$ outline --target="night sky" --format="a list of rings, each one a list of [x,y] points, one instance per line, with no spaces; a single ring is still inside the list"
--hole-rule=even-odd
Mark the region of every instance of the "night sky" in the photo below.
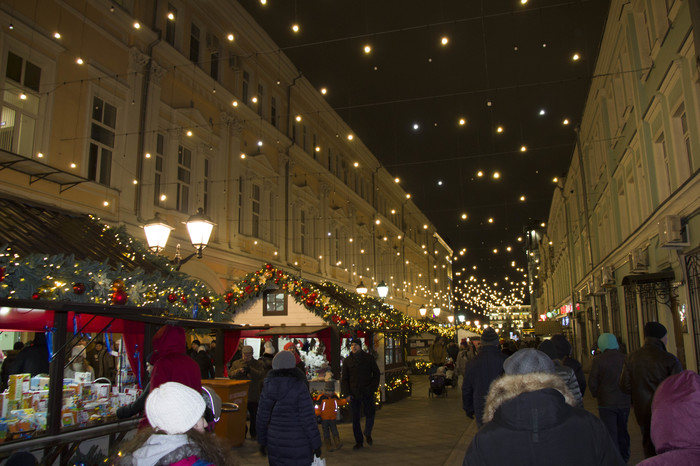
[[[513,303],[506,296],[522,296],[526,258],[520,238],[525,227],[546,221],[554,189],[553,178],[566,174],[575,145],[575,128],[579,124],[590,85],[610,1],[514,0],[268,0],[264,5],[258,0],[240,0],[242,4],[315,88],[328,88],[325,98],[389,172],[400,178],[403,187],[454,251],[455,294],[464,303],[482,308],[488,303]]]

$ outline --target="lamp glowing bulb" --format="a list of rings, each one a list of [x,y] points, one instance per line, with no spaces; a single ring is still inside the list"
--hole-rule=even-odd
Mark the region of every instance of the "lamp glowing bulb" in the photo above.
[[[168,12],[167,17],[170,21],[174,21],[175,19],[175,14],[172,12]]]
[[[577,53],[576,53],[572,56],[572,60],[574,61],[578,61],[580,59],[580,55]]]
[[[134,29],[138,29],[137,30],[141,28],[141,26],[139,22],[134,22],[133,25]]]
[[[363,49],[364,53],[367,54],[371,53],[372,49],[370,45],[365,45]]]
[[[448,37],[444,36],[441,39],[441,43],[443,46],[448,44],[449,40]]]
[[[466,123],[466,119],[462,118],[459,119],[459,124],[460,126],[464,126]]]
[[[233,42],[235,38],[234,34],[230,33],[227,35],[227,39],[231,42]]]
[[[82,58],[78,57],[77,59],[76,57],[76,63],[80,65],[82,65],[84,62]]]
[[[193,133],[191,130],[188,130],[186,133],[186,134],[188,137],[192,137]]]
[[[61,34],[59,32],[55,32],[53,36],[54,36],[55,39],[59,39],[61,38]]]
[[[522,146],[521,146],[520,150],[521,152],[525,152],[527,151],[527,147],[524,145]]]
[[[299,25],[295,23],[296,24],[293,24],[291,28],[293,32],[298,33],[300,29]]]
[[[496,130],[497,133],[502,133],[504,130],[502,126],[498,126]]]
[[[322,95],[326,95],[327,93],[327,88],[324,87],[323,89],[322,87],[320,91]]]

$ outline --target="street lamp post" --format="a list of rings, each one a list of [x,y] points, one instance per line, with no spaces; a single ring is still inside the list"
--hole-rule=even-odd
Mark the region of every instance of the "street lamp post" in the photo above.
[[[197,213],[191,216],[186,223],[189,235],[192,243],[196,251],[183,259],[180,257],[180,244],[177,245],[176,254],[170,262],[174,264],[177,271],[184,264],[196,255],[198,258],[202,258],[202,251],[207,245],[213,229],[215,225],[204,213],[202,208],[199,208]],[[169,238],[170,233],[174,228],[160,218],[157,212],[155,217],[144,224],[143,227],[149,249],[157,254],[163,250]]]

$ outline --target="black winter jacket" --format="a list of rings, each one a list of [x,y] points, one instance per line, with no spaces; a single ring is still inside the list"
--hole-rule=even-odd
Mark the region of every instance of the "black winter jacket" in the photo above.
[[[597,399],[599,407],[610,408],[629,408],[631,404],[630,396],[620,390],[619,383],[625,359],[625,354],[616,349],[607,349],[603,353],[596,356],[593,361],[589,377],[589,387],[593,396]]]
[[[682,372],[682,367],[679,360],[672,354],[666,351],[666,347],[660,339],[652,337],[646,337],[644,346],[626,356],[620,381],[620,387],[623,392],[630,394],[636,418],[639,425],[650,425],[651,419],[651,404],[654,393],[659,384],[669,376]]]
[[[296,368],[272,370],[265,379],[259,401],[256,424],[258,444],[267,447],[269,465],[291,465],[309,466],[313,459],[313,451],[321,447],[321,439],[315,416],[313,403],[305,381],[305,375]]]
[[[487,345],[482,345],[477,355],[466,364],[463,380],[462,392],[463,408],[468,416],[475,416],[480,425],[483,416],[485,401],[490,386],[493,381],[503,374],[503,362],[509,357],[501,352],[497,346]]]
[[[602,421],[588,411],[573,407],[574,399],[560,378],[554,374],[532,373],[523,375],[505,375],[494,382],[489,393],[484,414],[485,425],[477,432],[466,453],[463,466],[496,466],[515,463],[524,466],[556,465],[579,466],[621,466],[625,464]]]
[[[341,387],[343,395],[351,395],[358,398],[364,395],[373,395],[379,387],[380,373],[377,364],[373,356],[363,351],[361,351],[356,354],[352,353],[343,360],[341,383]]]

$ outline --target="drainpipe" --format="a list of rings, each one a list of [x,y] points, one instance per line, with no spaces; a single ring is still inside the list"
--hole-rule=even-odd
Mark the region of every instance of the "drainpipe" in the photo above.
[[[137,186],[134,202],[135,202],[134,208],[136,215],[136,219],[141,218],[141,201],[143,173],[143,164],[145,141],[145,134],[148,100],[151,75],[151,69],[153,61],[152,55],[154,47],[160,42],[161,30],[157,28],[155,23],[158,11],[158,2],[154,2],[153,11],[153,20],[151,29],[157,34],[157,38],[148,45],[146,53],[149,59],[144,73],[139,116],[139,127],[137,149],[137,164],[136,168]]]

